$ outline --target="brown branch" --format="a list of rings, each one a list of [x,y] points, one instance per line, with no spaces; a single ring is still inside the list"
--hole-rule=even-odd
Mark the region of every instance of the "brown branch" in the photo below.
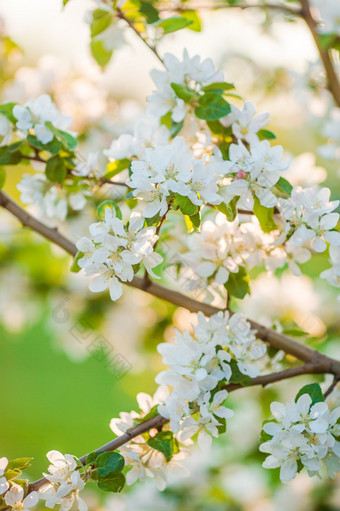
[[[154,54],[161,63],[163,64],[163,60],[159,54],[156,47],[148,41],[146,37],[141,33],[139,31],[131,20],[127,17],[124,14],[120,8],[116,6],[117,17],[120,19],[125,21],[128,25],[143,42]]]
[[[337,76],[332,58],[330,51],[322,46],[320,38],[318,32],[318,25],[311,13],[309,1],[307,0],[300,0],[301,5],[302,9],[301,15],[310,31],[315,43],[321,59],[327,78],[328,88],[332,95],[337,106],[340,107],[340,83]]]
[[[336,387],[339,381],[340,381],[340,377],[334,375],[333,381],[331,385],[329,387],[324,394],[324,398],[326,399],[333,391]]]
[[[245,3],[241,4],[216,4],[196,5],[188,3],[184,6],[169,7],[157,8],[161,12],[182,12],[194,10],[215,10],[230,9],[234,8],[243,10],[248,9],[260,9],[278,11],[291,15],[297,16],[301,15],[301,10],[296,8],[282,5],[268,3],[258,4],[249,4]]]
[[[340,375],[340,361],[337,361],[293,339],[288,336],[266,327],[252,320],[248,319],[252,328],[256,330],[256,336],[266,342],[278,350],[282,350],[305,362],[316,363],[320,365],[325,373],[330,373],[336,375]],[[135,276],[131,282],[124,283],[129,286],[135,288],[145,291],[154,296],[193,312],[203,312],[207,317],[223,310],[208,304],[202,303],[191,298],[177,291],[169,289],[150,280],[146,282],[143,278]],[[17,204],[3,192],[0,192],[0,206],[6,209],[22,222],[23,226],[28,226],[65,250],[71,255],[75,256],[77,252],[76,246],[56,230],[47,226],[33,217]]]
[[[240,384],[229,384],[224,387],[229,393],[240,389],[259,385],[264,386],[278,381],[305,374],[317,374],[321,372],[319,368],[316,364],[306,364],[285,370],[280,372],[262,376],[252,379],[249,385],[243,386]],[[122,435],[112,440],[111,441],[95,450],[95,452],[101,452],[112,451],[131,441],[134,438],[154,428],[160,428],[169,421],[160,415],[156,415],[156,416],[129,429]],[[48,483],[47,478],[42,478],[29,484],[29,492],[39,490],[44,484]],[[85,466],[87,454],[80,458],[80,462]]]

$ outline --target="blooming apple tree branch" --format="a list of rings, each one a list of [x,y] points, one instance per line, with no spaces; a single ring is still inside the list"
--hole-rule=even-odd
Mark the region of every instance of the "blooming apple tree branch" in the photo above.
[[[156,4],[140,3],[133,9],[104,0],[91,14],[91,50],[98,63],[104,66],[112,56],[105,37],[113,21],[126,23],[163,63],[163,69],[150,72],[156,88],[148,98],[144,117],[135,125],[134,132],[117,137],[103,153],[105,170],[96,154],[81,159],[77,149],[77,136],[70,128],[72,120],[59,111],[49,96],[44,94],[21,105],[13,102],[0,105],[1,126],[5,134],[0,150],[1,184],[5,184],[7,166],[23,163],[34,165],[34,173],[24,175],[17,185],[22,203],[29,205],[44,222],[22,208],[4,192],[0,191],[0,205],[28,227],[73,255],[72,271],[85,273],[92,293],[108,291],[112,302],[121,299],[125,284],[197,313],[190,329],[175,332],[172,343],[160,343],[157,349],[166,368],[156,376],[157,390],[153,397],[143,393],[137,394],[138,412],[123,412],[109,424],[117,439],[81,458],[51,450],[47,455],[50,464],[43,478],[30,484],[20,477],[31,458],[0,459],[0,509],[31,509],[42,499],[49,509],[57,506],[66,511],[74,504],[82,511],[87,507],[79,493],[91,479],[104,491],[116,492],[140,479],[155,478],[160,489],[166,486],[169,470],[179,470],[194,441],[207,453],[214,438],[224,433],[234,413],[228,400],[229,393],[240,388],[270,384],[301,375],[330,373],[336,383],[340,377],[340,362],[282,333],[247,319],[245,315],[212,304],[214,292],[224,305],[242,300],[250,291],[251,270],[255,269],[273,273],[284,267],[301,276],[305,263],[319,253],[329,252],[331,266],[319,275],[334,286],[340,288],[340,263],[339,200],[332,200],[329,188],[292,186],[285,176],[289,164],[282,146],[275,144],[276,135],[267,129],[270,114],[258,112],[249,100],[237,107],[235,88],[208,58],[203,60],[184,51],[181,60],[169,53],[160,58],[156,44],[161,37],[198,23],[196,14],[164,17]],[[325,467],[331,478],[340,470],[340,408],[330,409],[317,382],[305,385],[287,405],[274,402],[271,406],[273,419],[263,425],[260,450],[268,454],[263,467],[271,469],[280,468],[280,478],[285,483],[305,468],[312,477]],[[59,227],[70,215],[97,204],[97,220],[89,225],[89,235],[78,238],[75,244],[61,234]],[[320,55],[328,73],[328,85],[337,102],[337,85],[331,72],[330,49]],[[179,292],[153,281],[161,278],[166,284],[166,269],[176,268],[177,285],[188,292]],[[301,2],[302,11],[316,41],[320,39],[307,2]],[[280,363],[269,353],[268,346],[296,358]],[[199,289],[204,295],[201,302],[190,297],[190,291]],[[112,201],[112,188],[119,190]],[[169,245],[175,255],[170,258]]]

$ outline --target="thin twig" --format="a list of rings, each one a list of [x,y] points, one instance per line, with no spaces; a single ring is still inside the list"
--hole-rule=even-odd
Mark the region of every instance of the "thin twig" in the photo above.
[[[240,4],[216,4],[196,5],[188,3],[184,6],[179,6],[170,7],[165,6],[157,9],[161,12],[182,12],[196,10],[212,10],[233,9],[231,8],[244,10],[247,9],[260,9],[267,10],[280,11],[284,13],[292,15],[297,16],[301,15],[301,10],[296,8],[282,5],[268,3],[258,4],[246,4],[248,3]]]
[[[325,399],[329,396],[336,387],[339,381],[340,381],[340,377],[335,375],[334,376],[333,381],[332,383],[326,391],[325,390],[324,397]]]
[[[159,54],[156,47],[148,41],[146,37],[143,36],[136,27],[134,23],[127,17],[124,14],[120,8],[116,6],[117,17],[120,19],[125,21],[128,25],[143,42],[154,54],[161,63],[163,64],[163,60]]]

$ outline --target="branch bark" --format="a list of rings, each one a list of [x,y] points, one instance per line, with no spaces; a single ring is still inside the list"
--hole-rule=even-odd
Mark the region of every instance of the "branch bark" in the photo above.
[[[323,368],[323,372],[340,376],[340,362],[322,354],[306,345],[294,340],[288,336],[266,327],[252,320],[248,319],[251,325],[257,332],[257,337],[261,339],[277,349],[282,350],[286,353],[290,354],[302,361],[319,364]],[[206,316],[210,316],[218,312],[223,312],[223,310],[208,304],[202,303],[174,290],[169,289],[163,286],[148,280],[135,276],[132,281],[126,283],[128,286],[142,290],[154,296],[193,312],[203,312]],[[33,217],[8,196],[4,192],[0,192],[0,206],[7,210],[17,218],[25,226],[29,227],[65,250],[71,255],[75,256],[77,252],[76,246],[55,229],[49,227]]]
[[[326,73],[327,78],[328,88],[332,95],[337,106],[340,107],[340,83],[335,70],[333,61],[329,50],[324,48],[321,43],[317,28],[318,24],[313,17],[310,9],[310,5],[308,0],[300,0],[301,8],[301,15],[310,31],[315,43],[321,59],[324,68]]]
[[[249,385],[245,386],[238,384],[229,384],[224,387],[229,393],[240,389],[259,385],[264,386],[278,381],[305,374],[319,374],[319,367],[315,364],[306,364],[283,371],[254,378]],[[129,429],[122,435],[112,440],[111,441],[95,450],[95,452],[101,452],[112,451],[127,443],[134,438],[152,429],[161,427],[169,421],[160,415],[157,415],[152,418]],[[42,486],[48,482],[45,477],[33,482],[29,486],[29,492],[39,490]],[[87,454],[80,458],[80,462],[85,465]]]

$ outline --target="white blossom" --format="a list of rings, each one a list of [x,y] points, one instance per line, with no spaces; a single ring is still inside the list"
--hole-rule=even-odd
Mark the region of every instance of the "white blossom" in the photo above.
[[[106,207],[103,220],[90,225],[89,229],[94,241],[85,237],[81,238],[76,244],[79,251],[83,253],[78,265],[85,270],[86,275],[94,276],[89,285],[89,289],[93,292],[100,292],[109,288],[110,296],[113,301],[118,299],[122,294],[122,282],[129,282],[133,279],[135,272],[133,266],[143,264],[150,275],[157,278],[153,271],[163,260],[159,253],[154,252],[153,247],[158,239],[155,227],[144,227],[144,218],[133,213],[127,225],[116,216],[115,208]]]
[[[235,105],[231,104],[231,113],[219,121],[226,127],[231,126],[233,135],[240,140],[244,140],[249,143],[258,140],[257,132],[267,125],[269,121],[269,113],[264,113],[255,115],[256,110],[254,104],[250,101],[245,101],[242,111]]]
[[[39,499],[39,493],[36,491],[30,492],[24,499],[24,489],[19,485],[15,483],[12,483],[11,487],[6,493],[4,497],[5,503],[10,506],[12,510],[21,511],[28,511],[38,503]]]
[[[1,495],[8,490],[9,486],[9,484],[4,474],[8,464],[8,459],[4,457],[3,457],[1,458],[0,459],[0,495]]]
[[[261,451],[269,454],[262,466],[266,468],[280,468],[280,479],[285,483],[295,477],[299,467],[298,462],[307,468],[310,475],[318,474],[324,463],[331,478],[335,476],[335,472],[340,470],[340,442],[336,439],[339,435],[339,427],[338,420],[340,416],[340,408],[336,408],[331,413],[326,402],[318,402],[312,405],[312,400],[309,394],[302,394],[296,402],[291,402],[286,405],[275,402],[271,404],[271,410],[275,421],[265,423],[263,427],[264,432],[272,437],[269,441],[262,443],[260,447]]]
[[[54,135],[50,128],[46,123],[52,123],[54,127],[63,130],[67,130],[72,121],[72,118],[64,116],[58,111],[50,96],[46,94],[43,94],[35,99],[31,99],[23,106],[19,105],[15,105],[13,109],[13,115],[17,120],[16,124],[17,128],[25,132],[26,132],[34,128],[35,134],[38,139],[41,143],[46,144],[52,141],[54,137]]]

